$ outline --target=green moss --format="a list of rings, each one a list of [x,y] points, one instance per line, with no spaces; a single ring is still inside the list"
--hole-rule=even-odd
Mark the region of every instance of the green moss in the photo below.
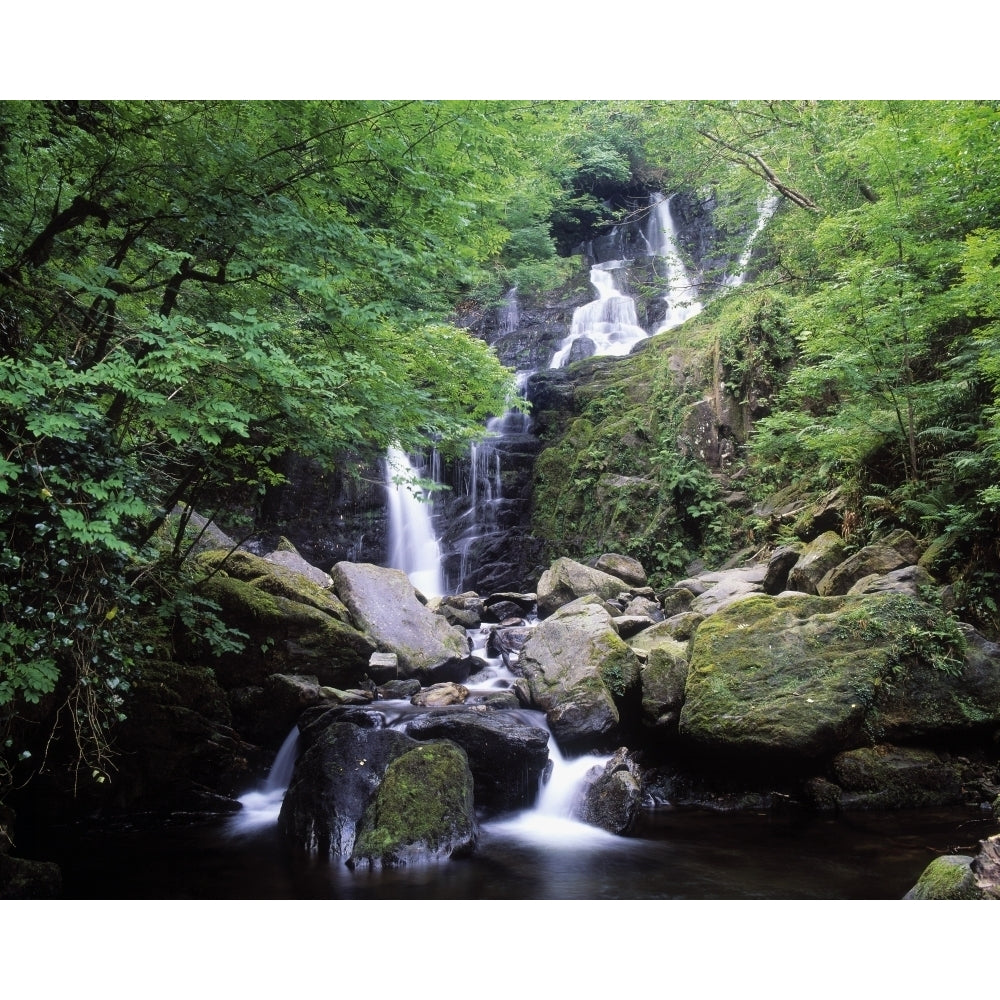
[[[964,900],[985,898],[975,883],[975,877],[970,868],[973,858],[963,855],[951,855],[937,858],[928,865],[907,897],[911,899],[938,900]]]
[[[472,778],[465,752],[447,740],[420,745],[397,758],[389,765],[382,782],[360,825],[353,856],[384,864],[399,863],[412,853],[426,852],[431,855],[450,850],[455,843],[464,844],[475,839],[475,825]]]

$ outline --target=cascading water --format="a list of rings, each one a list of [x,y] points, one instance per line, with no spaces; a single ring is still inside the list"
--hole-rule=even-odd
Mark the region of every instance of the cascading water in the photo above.
[[[299,750],[299,730],[294,726],[285,739],[273,763],[263,788],[243,795],[239,800],[244,808],[230,820],[230,833],[245,833],[276,822],[284,796],[291,780]]]
[[[665,197],[657,192],[649,197],[654,209],[651,215],[646,237],[652,255],[661,259],[665,270],[664,279],[666,290],[663,299],[666,309],[664,319],[656,329],[657,334],[673,329],[699,313],[703,305],[698,301],[696,287],[689,276],[678,249],[676,227],[669,207],[673,196]]]
[[[747,275],[747,270],[756,240],[774,214],[780,202],[780,195],[773,193],[760,199],[757,206],[757,220],[754,229],[749,236],[737,264],[735,272],[726,278],[725,283],[728,288],[737,288],[745,282]]]
[[[414,482],[420,474],[407,455],[397,448],[390,448],[386,460],[386,487],[388,502],[389,530],[389,567],[403,570],[417,589],[427,597],[441,596],[445,592],[441,563],[441,550],[432,522],[433,509],[425,491],[418,490]]]
[[[630,297],[622,293],[616,286],[615,273],[626,265],[621,261],[611,261],[592,266],[590,280],[598,294],[598,299],[577,308],[574,312],[570,331],[551,361],[550,368],[561,368],[567,363],[574,345],[580,340],[588,340],[593,349],[589,353],[593,355],[627,355],[639,341],[647,338],[647,332],[639,325],[634,302]]]

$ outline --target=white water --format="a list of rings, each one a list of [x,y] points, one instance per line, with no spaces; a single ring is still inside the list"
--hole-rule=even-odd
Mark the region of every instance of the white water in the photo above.
[[[432,524],[433,507],[426,492],[418,489],[414,483],[419,474],[407,455],[397,448],[390,448],[386,460],[386,487],[388,502],[389,528],[388,536],[389,550],[388,566],[405,572],[414,586],[426,597],[443,596],[444,590],[440,546]]]
[[[615,281],[615,272],[625,267],[623,261],[613,261],[594,265],[591,270],[589,279],[599,295],[597,299],[574,310],[570,333],[562,342],[550,364],[550,368],[561,368],[567,363],[574,344],[583,337],[593,344],[592,355],[609,355],[620,356],[628,354],[637,343],[648,336],[645,330],[639,326],[634,301],[617,289]]]
[[[243,795],[238,799],[244,808],[231,819],[229,829],[231,833],[243,833],[276,823],[284,796],[290,783],[299,749],[299,732],[297,727],[293,727],[279,750],[263,788]]]
[[[666,198],[661,194],[655,193],[650,197],[654,208],[646,235],[652,255],[662,259],[666,289],[663,299],[666,308],[665,317],[656,330],[657,334],[673,329],[702,311],[702,304],[698,301],[697,290],[688,273],[681,257],[677,243],[677,233],[670,209],[671,196]]]
[[[754,230],[750,234],[739,259],[735,273],[726,278],[725,284],[728,288],[737,288],[746,281],[748,267],[756,240],[774,214],[781,200],[780,195],[773,193],[760,198],[757,205],[757,219]]]

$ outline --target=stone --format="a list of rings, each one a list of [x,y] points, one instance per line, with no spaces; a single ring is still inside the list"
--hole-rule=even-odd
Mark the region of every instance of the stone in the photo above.
[[[971,868],[973,857],[966,855],[946,855],[934,859],[925,869],[914,886],[903,898],[907,900],[965,900],[986,898],[976,884],[976,878]]]
[[[548,748],[549,734],[545,729],[527,724],[518,712],[482,711],[471,708],[434,711],[413,719],[406,727],[407,734],[418,740],[447,739],[462,747],[468,758],[475,785],[476,807],[493,814],[529,807],[536,801],[541,778],[547,768],[549,757]]]
[[[418,745],[414,740],[402,733],[387,729],[369,729],[340,721],[328,725],[315,735],[314,741],[300,754],[279,813],[278,830],[287,844],[301,851],[336,858],[349,858],[353,852],[358,825],[392,761]]]
[[[361,818],[348,864],[352,868],[380,868],[442,860],[471,853],[478,839],[479,830],[474,808],[473,779],[464,750],[452,743],[442,741],[421,744],[393,759],[386,768],[384,777]]]
[[[339,562],[333,568],[332,574],[337,593],[349,611],[357,628],[368,636],[378,651],[396,653],[401,677],[416,677],[425,685],[443,681],[463,682],[470,674],[468,638],[463,630],[449,625],[445,619],[429,610],[420,602],[413,586],[401,570],[387,569],[369,564]]]
[[[756,594],[762,593],[762,581],[766,572],[766,567],[756,566],[704,574],[702,578],[709,586],[693,599],[690,606],[692,611],[705,616],[710,615],[735,602]]]
[[[933,751],[880,744],[843,752],[835,757],[831,767],[833,780],[842,790],[838,805],[843,809],[886,809],[915,808],[956,804],[963,802],[962,776],[960,766],[942,761]]]
[[[688,644],[677,640],[664,622],[655,627],[647,630],[631,640],[631,646],[642,653],[645,659],[640,668],[641,698],[641,723],[643,730],[660,735],[676,735],[681,709],[683,704],[688,667]]]
[[[636,690],[640,681],[637,657],[615,631],[611,617],[599,597],[593,595],[572,602],[538,625],[522,649],[518,668],[527,680],[532,705],[545,711],[548,724],[560,747],[583,750],[607,747],[611,741],[618,743],[620,715],[617,703]]]
[[[377,651],[372,653],[369,659],[368,670],[369,677],[377,684],[399,678],[399,664],[398,655],[393,652],[381,652]]]
[[[884,592],[902,593],[917,597],[926,589],[934,586],[935,582],[928,572],[920,565],[909,565],[885,574],[873,573],[858,580],[847,592],[851,595]]]
[[[836,532],[827,531],[805,546],[801,555],[788,574],[787,589],[812,594],[818,594],[817,586],[829,570],[833,568],[842,561],[846,546],[844,540]]]
[[[542,575],[538,584],[538,614],[543,617],[550,615],[560,607],[583,596],[596,595],[607,601],[615,601],[626,588],[621,579],[568,558],[556,559]]]
[[[433,708],[464,703],[469,696],[469,689],[463,685],[452,682],[442,682],[420,690],[409,699],[413,706]]]
[[[803,548],[802,543],[798,542],[780,546],[773,551],[769,559],[765,576],[762,582],[762,588],[765,593],[772,595],[776,595],[786,589],[789,573],[801,556]]]
[[[824,575],[816,585],[816,591],[822,596],[836,596],[846,594],[857,581],[873,574],[884,575],[907,565],[907,560],[891,547],[877,544],[866,546],[833,567]]]
[[[642,805],[642,786],[640,769],[633,755],[624,747],[618,749],[604,766],[597,765],[587,773],[580,798],[573,808],[573,815],[583,822],[599,827],[617,835],[624,835],[630,832],[634,825]]]
[[[631,587],[645,587],[647,583],[647,574],[641,563],[632,557],[615,553],[604,553],[593,562],[594,568],[602,572],[615,576]]]

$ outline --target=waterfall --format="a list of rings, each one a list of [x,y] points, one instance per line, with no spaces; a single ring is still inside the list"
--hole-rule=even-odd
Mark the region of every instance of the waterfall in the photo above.
[[[698,300],[695,286],[688,274],[680,255],[676,240],[677,234],[670,207],[673,195],[665,198],[662,194],[654,193],[649,197],[654,208],[645,237],[653,255],[662,259],[665,269],[666,291],[663,298],[666,307],[665,318],[656,330],[657,334],[673,329],[699,313],[703,307]]]
[[[407,455],[397,448],[390,448],[385,462],[389,523],[388,541],[389,553],[388,567],[403,570],[417,589],[426,597],[441,596],[444,592],[440,546],[432,524],[432,505],[425,491],[418,490],[414,482],[420,474]]]
[[[245,793],[239,800],[243,807],[229,822],[229,832],[235,834],[250,832],[266,825],[276,823],[285,793],[290,782],[299,750],[299,729],[294,725],[279,749],[262,790]]]
[[[504,304],[501,308],[498,326],[498,332],[500,336],[505,336],[516,332],[520,325],[519,303],[516,285],[508,291],[504,298]]]
[[[726,278],[725,285],[730,288],[734,288],[743,284],[746,280],[747,272],[755,241],[775,212],[780,202],[780,195],[772,193],[761,198],[757,205],[757,219],[755,227],[748,238],[737,264],[735,273]]]
[[[625,266],[623,261],[611,261],[594,265],[590,273],[590,280],[599,295],[597,299],[574,310],[570,332],[552,359],[549,368],[561,368],[568,362],[574,344],[582,340],[589,341],[589,355],[627,355],[635,344],[647,337],[646,332],[639,326],[634,301],[616,288],[615,273]]]

